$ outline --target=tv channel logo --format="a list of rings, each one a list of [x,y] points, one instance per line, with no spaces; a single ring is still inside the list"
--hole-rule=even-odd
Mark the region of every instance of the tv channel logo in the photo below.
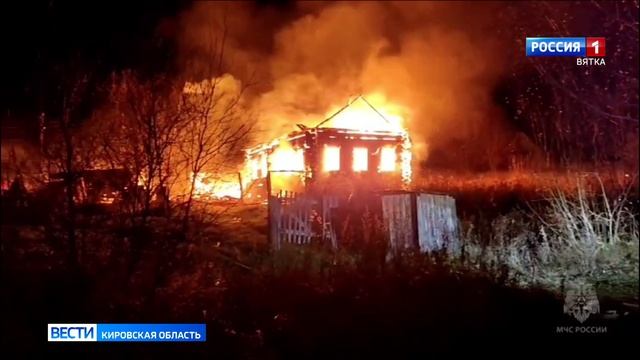
[[[586,57],[604,57],[606,54],[606,41],[604,37],[590,37],[586,39]]]
[[[49,342],[93,342],[97,341],[97,324],[48,324],[48,329],[47,333]]]
[[[48,324],[47,338],[49,342],[206,342],[206,324],[110,324]]]
[[[526,56],[531,57],[604,57],[606,54],[606,41],[604,37],[526,37]]]

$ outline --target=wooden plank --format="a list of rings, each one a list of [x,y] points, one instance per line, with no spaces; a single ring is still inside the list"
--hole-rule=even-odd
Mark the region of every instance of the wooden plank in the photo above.
[[[419,244],[421,251],[426,252],[441,250],[445,248],[456,252],[459,248],[458,225],[455,203],[455,199],[449,196],[443,195],[427,194],[423,193],[418,195],[417,201],[418,233]]]
[[[383,220],[388,230],[390,245],[389,243],[390,250],[397,251],[411,247],[414,236],[412,233],[411,198],[411,194],[407,193],[403,194],[382,195]]]
[[[314,234],[313,231],[312,222],[312,218],[311,218],[313,211],[312,206],[317,204],[315,202],[313,203],[310,202],[308,207],[307,210],[306,220],[307,226],[307,231],[308,243],[311,243],[312,238]]]
[[[281,230],[281,205],[279,200],[277,197],[269,195],[268,201],[269,213],[269,228],[270,239],[272,246],[276,249],[280,249],[281,242],[281,238],[280,234]]]
[[[294,242],[297,244],[301,244],[300,233],[300,229],[299,224],[300,226],[301,209],[299,203],[296,203],[294,208],[294,212],[295,216],[291,216],[294,218],[292,219],[294,238]]]
[[[298,201],[297,207],[295,223],[297,239],[298,244],[302,244],[302,237],[301,220],[303,216],[303,208],[299,202]]]
[[[292,227],[292,218],[291,213],[292,207],[293,206],[289,205],[287,207],[287,224],[286,228],[288,232],[287,231],[288,236],[287,238],[287,242],[292,242],[293,238],[293,235],[291,231]]]
[[[301,208],[301,216],[299,225],[300,231],[301,243],[306,244],[307,242],[307,236],[306,231],[307,233],[306,224],[306,219],[307,214],[306,207],[306,202],[307,201],[303,202],[303,206]]]
[[[307,201],[303,210],[302,226],[303,232],[303,242],[307,245],[310,241],[308,221],[309,219],[309,212],[308,201]]]
[[[302,235],[303,241],[303,243],[307,244],[310,243],[310,234],[309,217],[310,213],[309,210],[310,206],[310,202],[308,198],[304,198],[304,204],[302,221],[301,225],[303,233]]]
[[[285,190],[271,201],[274,205],[270,205],[270,212],[275,213],[270,218],[270,233],[275,233],[274,226],[274,221],[276,221],[276,213],[279,213],[278,231],[278,236],[274,235],[271,237],[280,239],[280,244],[284,242],[301,245],[309,244],[312,242],[314,234],[313,229],[311,215],[314,210],[320,203],[314,200],[314,198]],[[280,206],[279,212],[275,207]],[[329,221],[328,217],[322,221]]]
[[[327,198],[324,194],[322,197],[321,204],[321,229],[322,233],[321,238],[323,242],[327,239],[327,231],[326,227],[327,221],[328,206],[327,202]]]

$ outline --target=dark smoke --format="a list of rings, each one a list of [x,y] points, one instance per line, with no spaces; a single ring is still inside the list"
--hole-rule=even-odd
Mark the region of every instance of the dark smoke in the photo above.
[[[181,17],[182,30],[181,45],[184,71],[194,77],[202,76],[202,70],[212,57],[211,47],[226,29],[225,71],[244,82],[256,82],[249,96],[259,123],[256,141],[264,141],[291,131],[296,123],[315,124],[325,117],[329,109],[341,106],[351,97],[360,94],[375,94],[410,111],[402,115],[414,141],[414,156],[424,161],[433,150],[454,154],[463,151],[473,153],[476,157],[489,156],[508,141],[503,111],[495,104],[492,94],[496,85],[505,74],[505,63],[511,55],[503,40],[504,30],[495,26],[501,3],[380,2],[299,3],[283,8],[267,8],[248,3],[212,3],[197,3]]]

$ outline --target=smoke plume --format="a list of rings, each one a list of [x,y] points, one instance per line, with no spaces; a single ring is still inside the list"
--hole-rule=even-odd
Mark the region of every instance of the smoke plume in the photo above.
[[[403,116],[415,144],[415,155],[425,160],[431,148],[459,141],[477,141],[477,137],[488,132],[496,134],[503,132],[502,114],[492,103],[491,92],[503,74],[502,45],[495,34],[495,5],[488,3],[403,2],[399,3],[376,2],[300,3],[284,8],[261,7],[248,3],[197,3],[182,16],[181,56],[185,68],[193,77],[211,59],[212,39],[220,39],[219,34],[226,29],[225,70],[245,83],[255,84],[247,94],[259,123],[256,141],[262,141],[288,133],[298,123],[314,125],[323,119],[331,108],[344,105],[348,99],[359,94],[376,96],[407,110]]]

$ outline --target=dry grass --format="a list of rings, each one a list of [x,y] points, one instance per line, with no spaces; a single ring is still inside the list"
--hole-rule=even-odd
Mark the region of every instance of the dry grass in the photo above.
[[[570,193],[563,189],[552,190],[539,211],[540,204],[531,207],[534,217],[520,211],[498,217],[493,223],[491,241],[482,243],[473,228],[468,226],[465,233],[465,256],[472,264],[489,270],[521,285],[535,285],[558,290],[566,280],[578,277],[586,278],[596,283],[608,282],[634,284],[637,294],[638,262],[638,226],[631,202],[627,199],[628,189],[614,197],[607,195],[604,184],[599,181],[599,190],[595,190],[579,180]]]
[[[636,171],[613,170],[606,173],[598,172],[598,173],[583,171],[568,171],[549,171],[541,172],[523,171],[491,172],[479,174],[475,173],[464,174],[456,173],[429,172],[415,179],[412,184],[415,189],[422,189],[452,193],[460,193],[492,191],[511,192],[527,192],[544,195],[557,190],[567,193],[575,192],[577,178],[581,179],[581,187],[596,191],[602,184],[607,190],[622,191],[631,187],[638,188],[638,178],[633,175]]]

